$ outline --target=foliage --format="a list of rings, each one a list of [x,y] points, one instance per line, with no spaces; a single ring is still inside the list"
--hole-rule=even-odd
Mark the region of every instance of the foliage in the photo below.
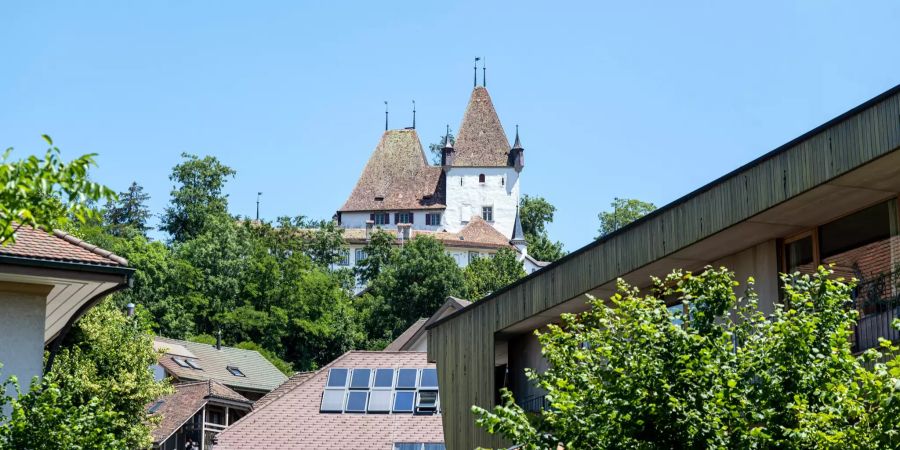
[[[334,264],[339,263],[343,258],[347,249],[343,236],[344,229],[338,226],[335,221],[328,220],[324,221],[314,222],[307,224],[312,230],[305,233],[304,240],[304,252],[317,264],[323,268],[327,268]]]
[[[94,154],[86,154],[66,163],[61,160],[59,150],[45,134],[44,139],[51,147],[47,150],[43,159],[33,156],[17,161],[8,160],[13,148],[6,149],[0,161],[0,224],[0,246],[15,242],[15,231],[23,225],[48,231],[68,226],[72,221],[83,222],[98,216],[97,212],[91,208],[91,203],[102,199],[110,200],[115,198],[114,192],[103,185],[89,181],[88,169],[95,165]]]
[[[603,211],[598,214],[600,222],[597,239],[607,235],[655,210],[656,206],[653,203],[645,202],[635,199],[629,199],[615,198],[610,205],[613,211]]]
[[[783,276],[785,305],[779,305],[769,318],[757,310],[757,295],[750,289],[744,299],[736,298],[734,275],[725,269],[708,268],[701,274],[675,272],[664,280],[655,280],[653,293],[644,294],[620,281],[618,292],[607,303],[592,298],[590,311],[576,315],[564,315],[562,325],[551,325],[539,337],[549,368],[543,373],[528,372],[528,377],[545,391],[551,407],[538,414],[524,413],[507,390],[504,394],[505,403],[491,411],[473,407],[479,425],[492,433],[499,433],[528,449],[551,448],[626,448],[649,449],[690,448],[818,448],[843,449],[898,448],[900,440],[896,427],[900,389],[900,362],[893,358],[899,349],[884,342],[889,362],[883,363],[885,355],[873,350],[858,358],[851,353],[849,336],[857,314],[848,304],[853,286],[831,278],[831,272],[820,268],[817,274]],[[668,312],[664,299],[683,301],[690,314]]]
[[[431,156],[430,163],[435,166],[441,165],[442,155],[442,150],[444,147],[447,136],[449,136],[450,141],[451,145],[455,145],[455,137],[451,129],[448,128],[448,133],[440,137],[440,139],[436,142],[429,144],[428,148]]]
[[[129,319],[109,301],[104,301],[79,320],[55,360],[52,370],[41,381],[35,380],[30,392],[18,395],[18,399],[4,398],[11,410],[9,420],[0,424],[0,447],[9,448],[50,449],[63,448],[83,449],[104,448],[147,448],[150,444],[150,420],[145,409],[148,403],[169,392],[166,382],[156,382],[148,367],[156,362],[157,355],[153,348],[145,316],[141,314]]]
[[[462,272],[453,259],[447,255],[441,242],[429,236],[416,236],[405,244],[398,250],[393,263],[381,268],[381,274],[371,282],[371,295],[367,297],[373,305],[369,317],[370,322],[367,328],[370,338],[383,338],[396,336],[416,320],[423,317],[430,317],[449,295],[462,295],[464,288],[464,280]]]
[[[528,254],[538,260],[552,262],[565,255],[562,243],[558,241],[554,242],[548,236],[546,225],[552,222],[556,208],[542,197],[534,197],[524,194],[520,200],[519,214],[528,247]]]
[[[104,218],[109,233],[118,236],[126,236],[132,233],[138,233],[144,235],[149,230],[148,221],[151,216],[150,211],[146,203],[150,198],[149,194],[144,193],[142,186],[133,181],[126,192],[119,192],[117,200],[108,202],[105,208]]]
[[[371,235],[369,240],[363,249],[366,257],[362,262],[358,261],[354,269],[355,273],[361,284],[367,284],[379,276],[381,272],[382,268],[392,263],[397,252],[395,235],[394,235],[379,228]]]
[[[464,271],[466,299],[478,300],[526,275],[521,262],[514,251],[508,248],[501,248],[490,258],[478,258],[468,264]]]
[[[174,167],[169,179],[177,184],[171,192],[171,204],[165,209],[160,229],[168,233],[174,242],[185,242],[201,234],[209,221],[219,217],[227,216],[227,197],[222,191],[228,178],[237,174],[233,169],[223,164],[216,157],[208,156],[201,159],[195,155],[184,153],[182,162]]]

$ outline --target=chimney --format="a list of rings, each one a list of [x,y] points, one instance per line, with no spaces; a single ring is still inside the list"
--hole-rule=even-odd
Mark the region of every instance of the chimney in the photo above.
[[[367,220],[366,223],[365,233],[365,237],[366,241],[370,240],[373,232],[374,226],[374,221],[372,220]]]
[[[217,331],[216,344],[216,348],[217,350],[221,350],[221,348],[222,334],[221,329]]]
[[[441,150],[441,165],[446,167],[453,165],[455,150],[454,150],[449,128],[448,124],[443,147]]]

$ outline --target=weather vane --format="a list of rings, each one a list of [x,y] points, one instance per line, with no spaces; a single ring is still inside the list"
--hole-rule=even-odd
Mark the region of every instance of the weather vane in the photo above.
[[[481,60],[481,58],[480,57],[476,57],[474,61],[474,76],[473,87],[477,87],[477,62]]]
[[[385,131],[389,130],[388,129],[388,101],[384,101],[385,107]]]

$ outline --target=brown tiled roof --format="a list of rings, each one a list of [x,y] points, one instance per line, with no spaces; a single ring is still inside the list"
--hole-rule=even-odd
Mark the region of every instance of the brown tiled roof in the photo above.
[[[178,384],[174,386],[175,392],[147,405],[148,409],[161,400],[161,404],[151,415],[161,417],[161,421],[152,431],[153,443],[160,443],[170,436],[195,414],[210,398],[216,398],[245,403],[250,410],[251,404],[249,400],[225,386],[212,380]]]
[[[409,327],[394,340],[384,348],[384,351],[402,351],[404,346],[408,343],[413,336],[415,336],[428,320],[427,318],[420,318]]]
[[[112,266],[126,267],[129,262],[125,259],[59,230],[49,233],[26,226],[22,226],[15,233],[15,242],[5,246],[0,246],[0,255],[4,255],[41,260]]]
[[[284,394],[250,413],[219,435],[216,450],[226,450],[259,448],[276,449],[292,449],[391,450],[395,442],[443,442],[441,415],[382,414],[326,414],[319,411],[329,367],[346,368],[433,368],[434,364],[427,363],[427,355],[423,352],[371,352],[353,351],[345,354]]]
[[[304,382],[316,372],[311,371],[309,372],[298,372],[293,375],[287,380],[275,389],[256,401],[254,404],[254,408],[259,408],[264,406],[275,399],[280,397],[298,385]]]
[[[478,216],[474,216],[469,223],[458,234],[445,231],[411,230],[412,237],[421,236],[431,236],[440,241],[447,247],[481,248],[490,249],[495,249],[503,247],[511,247],[510,240]],[[352,244],[366,244],[366,230],[362,228],[345,228],[343,234],[345,241]],[[384,230],[392,233],[397,231],[389,228]]]
[[[453,166],[474,166],[487,167],[506,166],[510,165],[509,158],[510,148],[509,143],[486,88],[478,86],[474,89],[471,96],[461,123],[454,147],[455,151]]]
[[[386,131],[372,154],[351,194],[339,211],[409,210],[414,209],[445,209],[443,170],[439,167],[429,166],[416,131],[411,129]],[[376,201],[376,197],[384,199]]]

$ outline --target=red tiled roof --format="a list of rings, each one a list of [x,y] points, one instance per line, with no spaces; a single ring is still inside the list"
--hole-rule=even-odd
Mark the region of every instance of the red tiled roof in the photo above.
[[[159,443],[168,438],[188,420],[205,404],[209,398],[219,398],[248,404],[246,409],[250,409],[251,402],[236,392],[217,382],[209,380],[178,384],[174,386],[175,392],[147,405],[148,409],[158,402],[162,402],[151,415],[161,417],[161,421],[153,430],[151,434],[155,443]]]
[[[445,209],[445,180],[442,169],[428,164],[418,136],[415,130],[386,130],[367,163],[351,194],[339,211],[355,211]]]
[[[509,157],[510,149],[509,143],[493,105],[489,94],[486,88],[479,86],[474,89],[471,96],[464,115],[454,147],[455,151],[453,166],[476,166],[493,167],[510,165]]]
[[[0,255],[11,256],[41,260],[124,267],[128,264],[127,260],[101,248],[83,241],[73,236],[58,230],[49,233],[26,226],[22,226],[15,233],[15,242],[5,246],[0,246]]]
[[[374,352],[352,351],[340,357],[327,366],[264,406],[257,408],[218,436],[217,450],[262,448],[271,449],[322,449],[363,450],[378,449],[391,450],[395,442],[443,442],[441,415],[381,414],[326,414],[319,411],[329,367],[352,368],[375,368],[380,367],[407,368],[433,368],[424,352]]]
[[[254,403],[254,408],[260,408],[266,405],[272,401],[282,396],[298,385],[303,383],[309,378],[317,372],[311,371],[309,372],[297,372],[275,389],[265,395]]]
[[[447,247],[486,248],[494,249],[502,247],[512,247],[510,240],[478,216],[473,216],[470,222],[457,233],[442,231],[418,230],[411,230],[413,238],[420,235],[433,237],[439,240]],[[343,235],[346,242],[356,244],[363,244],[367,242],[365,228],[344,228]],[[396,231],[388,229],[389,232]]]

